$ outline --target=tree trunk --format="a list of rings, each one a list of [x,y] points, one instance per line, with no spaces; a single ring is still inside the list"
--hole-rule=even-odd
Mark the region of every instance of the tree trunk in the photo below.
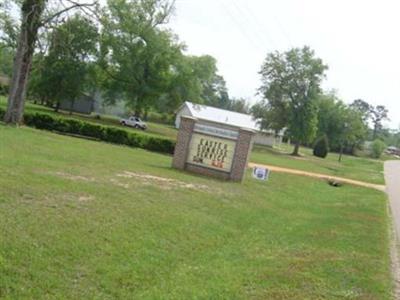
[[[4,119],[6,123],[16,124],[20,124],[22,122],[24,107],[24,102],[26,94],[26,88],[29,71],[31,64],[32,57],[33,51],[32,53],[27,49],[26,40],[25,34],[21,32],[21,35],[14,62],[12,82],[10,91],[8,99],[7,110]]]
[[[338,160],[339,164],[342,160],[343,150],[343,144],[341,144],[340,147],[340,152]]]
[[[142,109],[141,105],[137,102],[135,106],[134,113],[136,117],[141,117]]]
[[[371,139],[375,140],[377,136],[378,129],[378,125],[376,122],[374,125],[373,134],[373,138]]]
[[[5,123],[12,124],[18,124],[22,123],[26,93],[26,89],[34,51],[35,44],[37,39],[38,28],[40,27],[40,20],[44,8],[45,0],[25,0],[22,5],[22,19],[16,54],[14,60],[13,73],[8,100],[7,109],[4,118]]]
[[[295,144],[294,151],[293,149],[292,155],[295,156],[299,156],[300,141],[296,141]]]
[[[54,111],[57,112],[59,111],[60,103],[61,102],[57,101],[54,108]]]
[[[70,101],[70,106],[69,115],[72,115],[73,111],[74,104],[75,100],[71,100],[73,101]]]

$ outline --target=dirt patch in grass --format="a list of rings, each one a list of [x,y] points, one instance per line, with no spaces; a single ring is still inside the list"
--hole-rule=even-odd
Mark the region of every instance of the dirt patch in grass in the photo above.
[[[71,180],[76,181],[93,182],[96,180],[94,178],[77,175],[70,174],[62,172],[57,172],[52,174],[54,174],[54,175],[65,178]]]
[[[307,161],[310,159],[305,158],[307,157],[299,156],[294,156],[290,154],[286,154],[289,156],[290,156],[290,158],[297,160]]]
[[[79,202],[86,202],[91,201],[95,199],[95,197],[90,195],[81,195],[83,196],[79,196],[78,199]]]
[[[86,194],[66,193],[66,194],[46,196],[44,197],[44,201],[47,203],[54,203],[56,204],[72,202],[86,202],[95,200],[95,197],[92,195]]]
[[[130,187],[138,184],[143,185],[151,185],[156,186],[164,190],[170,190],[176,188],[190,189],[200,191],[209,191],[210,187],[206,185],[191,183],[184,182],[179,180],[163,177],[147,174],[133,172],[127,171],[123,171],[123,172],[116,174],[115,177],[110,178],[109,180],[112,184],[125,189],[129,189]],[[91,177],[79,175],[74,175],[69,173],[58,171],[60,172],[50,173],[53,175],[64,178],[69,180],[83,182],[102,182],[105,180],[98,179]],[[80,201],[87,201],[84,196]]]
[[[127,179],[134,179],[136,183],[138,180],[141,184],[150,185],[157,185],[159,188],[168,190],[174,188],[180,188],[189,189],[200,190],[204,191],[209,190],[209,187],[205,185],[189,183],[173,179],[147,174],[138,173],[127,171],[125,171],[116,175],[117,177]],[[125,188],[129,188],[129,183],[125,183],[113,178],[110,181],[117,185]]]
[[[127,189],[131,186],[130,185],[126,183],[121,182],[114,178],[112,178],[111,177],[110,182],[117,186]]]
[[[96,200],[95,196],[85,193],[64,193],[54,194],[50,194],[39,197],[36,195],[27,194],[23,194],[15,204],[17,206],[23,204],[24,207],[38,208],[42,207],[53,208],[62,208],[68,205],[78,205],[91,202]]]

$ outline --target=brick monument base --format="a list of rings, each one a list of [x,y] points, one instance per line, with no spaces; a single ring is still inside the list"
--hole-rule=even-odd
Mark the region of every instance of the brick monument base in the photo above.
[[[249,129],[234,127],[202,120],[187,116],[182,116],[175,149],[172,166],[177,169],[190,171],[191,172],[233,181],[241,181],[243,180],[253,142],[252,140],[255,132]]]

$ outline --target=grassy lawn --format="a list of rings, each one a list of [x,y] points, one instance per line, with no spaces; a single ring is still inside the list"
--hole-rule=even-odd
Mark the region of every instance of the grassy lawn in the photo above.
[[[312,149],[304,148],[301,151],[304,157],[293,157],[288,154],[292,151],[292,146],[288,146],[284,143],[281,149],[273,149],[266,147],[255,147],[251,157],[251,162],[290,168],[348,178],[378,184],[384,184],[383,167],[383,160],[375,160],[347,155],[343,155],[343,159],[342,163],[338,163],[338,153],[330,153],[326,159],[322,159],[312,156]],[[148,122],[148,129],[144,131],[127,127],[122,127],[140,134],[143,134],[160,137],[166,137],[175,140],[177,135],[177,130],[172,126]],[[91,122],[120,127],[118,118],[113,116],[101,116],[101,119],[96,119],[94,115],[86,115],[74,114],[71,116],[66,112],[61,112],[56,115],[63,117],[74,118]],[[27,111],[33,111],[57,114],[51,109],[28,102],[26,106]],[[0,106],[5,106],[5,98],[0,96]]]
[[[243,184],[227,183],[170,169],[171,157],[135,149],[58,135],[29,128],[11,128],[0,125],[0,298],[13,299],[302,299],[391,299],[391,281],[389,267],[387,199],[383,193],[373,190],[348,186],[334,188],[322,181],[273,173],[269,182],[255,181],[248,175]]]
[[[26,111],[33,112],[38,112],[45,113],[54,114],[60,117],[72,118],[99,124],[125,128],[125,129],[133,131],[136,133],[159,137],[166,137],[175,140],[177,135],[177,130],[172,125],[159,124],[151,122],[145,122],[148,126],[147,130],[143,131],[139,129],[130,128],[130,127],[121,126],[119,122],[119,118],[115,116],[108,116],[102,115],[100,119],[97,119],[94,114],[89,115],[74,113],[70,116],[69,112],[63,111],[59,111],[57,114],[53,109],[40,105],[36,105],[31,102],[26,102]],[[0,107],[6,107],[6,100],[4,96],[0,96]]]
[[[375,160],[367,158],[363,158],[347,155],[343,155],[342,162],[338,162],[338,153],[329,153],[326,159],[322,159],[312,155],[312,149],[304,148],[301,149],[302,157],[294,157],[290,155],[293,147],[283,144],[280,149],[274,149],[266,147],[255,147],[250,159],[252,162],[265,164],[302,170],[306,171],[343,177],[378,184],[384,184],[383,167],[383,160]]]

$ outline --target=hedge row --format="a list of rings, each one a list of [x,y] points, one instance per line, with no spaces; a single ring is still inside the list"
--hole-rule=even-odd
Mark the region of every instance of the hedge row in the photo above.
[[[99,125],[74,119],[62,118],[43,113],[32,113],[28,112],[24,114],[24,121],[25,125],[36,128],[70,134],[74,134],[86,137],[90,137],[107,142],[141,148],[152,151],[170,154],[173,154],[175,142],[169,139],[149,136],[141,134],[140,135],[126,130],[114,127]],[[2,119],[5,111],[0,108],[0,118]]]

